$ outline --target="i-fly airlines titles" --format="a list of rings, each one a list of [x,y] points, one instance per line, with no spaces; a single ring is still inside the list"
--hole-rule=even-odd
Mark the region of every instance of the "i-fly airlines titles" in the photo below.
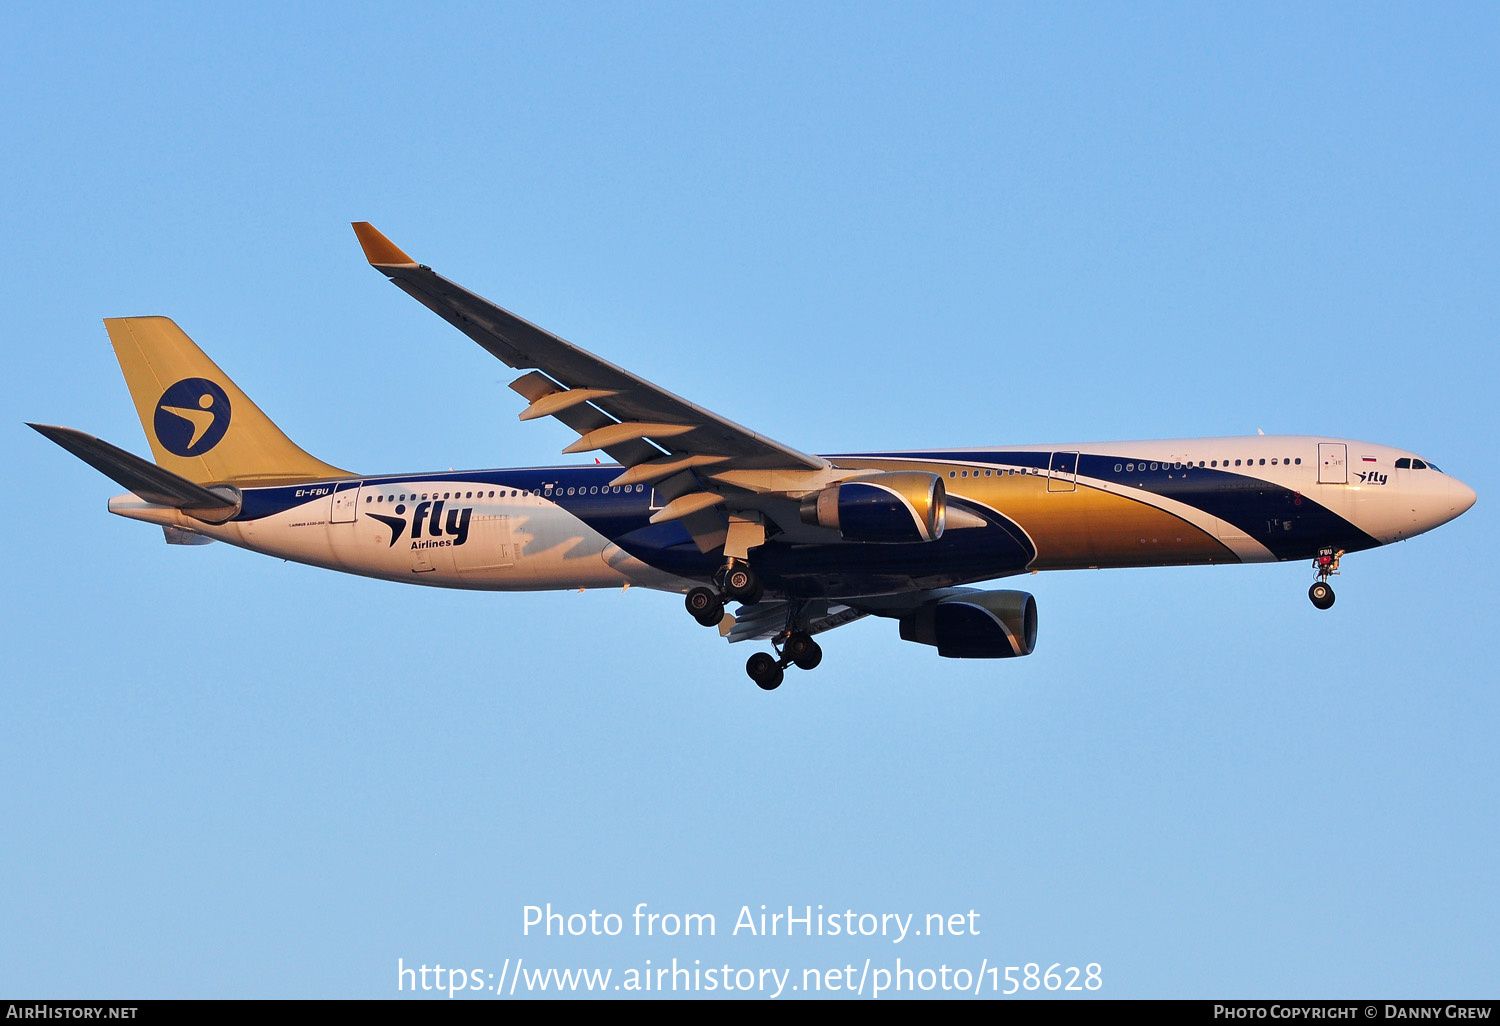
[[[521,375],[509,386],[528,402],[519,419],[556,418],[578,435],[563,453],[604,452],[613,464],[372,476],[338,469],[300,450],[171,320],[161,316],[104,320],[155,458],[154,464],[76,429],[34,424],[34,428],[130,491],[108,501],[111,513],[160,525],[171,544],[222,541],[285,559],[392,581],[451,588],[514,591],[632,585],[682,594],[691,617],[732,641],[768,640],[773,650],[751,655],[746,672],[763,690],[778,688],[789,665],[812,670],[823,655],[813,636],[870,614],[898,620],[900,636],[954,658],[1002,658],[1029,655],[1038,637],[1036,603],[1025,591],[974,589],[976,583],[1040,570],[1311,560],[1316,577],[1308,595],[1320,610],[1335,602],[1328,580],[1345,554],[1410,538],[1459,516],[1475,503],[1475,491],[1413,452],[1375,444],[1312,436],[1271,436],[811,455],[752,432],[548,333],[415,262],[367,222],[353,227],[371,265]]]

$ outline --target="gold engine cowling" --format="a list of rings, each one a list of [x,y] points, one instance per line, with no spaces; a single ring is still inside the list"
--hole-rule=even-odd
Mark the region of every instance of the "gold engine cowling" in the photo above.
[[[834,484],[801,500],[800,517],[804,523],[836,530],[847,541],[886,543],[908,543],[932,541],[942,537],[946,520],[946,491],[942,478],[936,474],[912,471],[872,474]]]

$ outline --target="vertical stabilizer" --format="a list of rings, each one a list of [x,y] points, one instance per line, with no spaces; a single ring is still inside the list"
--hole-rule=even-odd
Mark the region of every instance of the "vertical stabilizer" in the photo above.
[[[108,318],[104,322],[139,415],[157,465],[193,482],[259,484],[355,476],[315,458],[294,444],[170,318],[158,317]]]

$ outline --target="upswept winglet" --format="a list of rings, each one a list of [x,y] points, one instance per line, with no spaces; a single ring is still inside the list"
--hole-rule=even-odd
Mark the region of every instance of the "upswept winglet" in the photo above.
[[[367,259],[372,266],[418,266],[412,259],[368,222],[353,222],[352,225]]]

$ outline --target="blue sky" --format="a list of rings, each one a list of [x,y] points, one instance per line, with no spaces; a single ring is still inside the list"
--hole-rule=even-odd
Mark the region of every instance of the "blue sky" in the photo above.
[[[1109,996],[1447,996],[1494,992],[1499,904],[1492,502],[1500,218],[1500,18],[1490,6],[884,5],[328,5],[306,7],[34,6],[10,11],[0,45],[3,302],[12,370],[0,380],[9,562],[0,711],[0,993],[48,996],[391,996],[404,964],[637,967],[671,960],[801,968],[1099,962]],[[1026,578],[1042,612],[1037,654],[1013,663],[944,661],[879,620],[827,635],[824,666],[765,696],[742,674],[748,646],[726,647],[659,593],[456,594],[355,579],[218,546],[169,549],[155,529],[106,514],[113,485],[21,425],[60,422],[148,451],[99,318],[159,312],[174,317],[296,441],[325,460],[365,472],[555,463],[569,435],[554,423],[518,424],[509,371],[366,267],[347,222],[367,219],[439,272],[719,413],[808,451],[1267,433],[1325,434],[1402,445],[1429,456],[1479,491],[1475,510],[1432,535],[1347,559],[1331,613],[1309,606],[1305,565],[1062,573]],[[980,913],[981,936],[888,941],[727,937],[739,907],[821,904],[831,911]],[[715,913],[714,939],[523,938],[523,905]]]

